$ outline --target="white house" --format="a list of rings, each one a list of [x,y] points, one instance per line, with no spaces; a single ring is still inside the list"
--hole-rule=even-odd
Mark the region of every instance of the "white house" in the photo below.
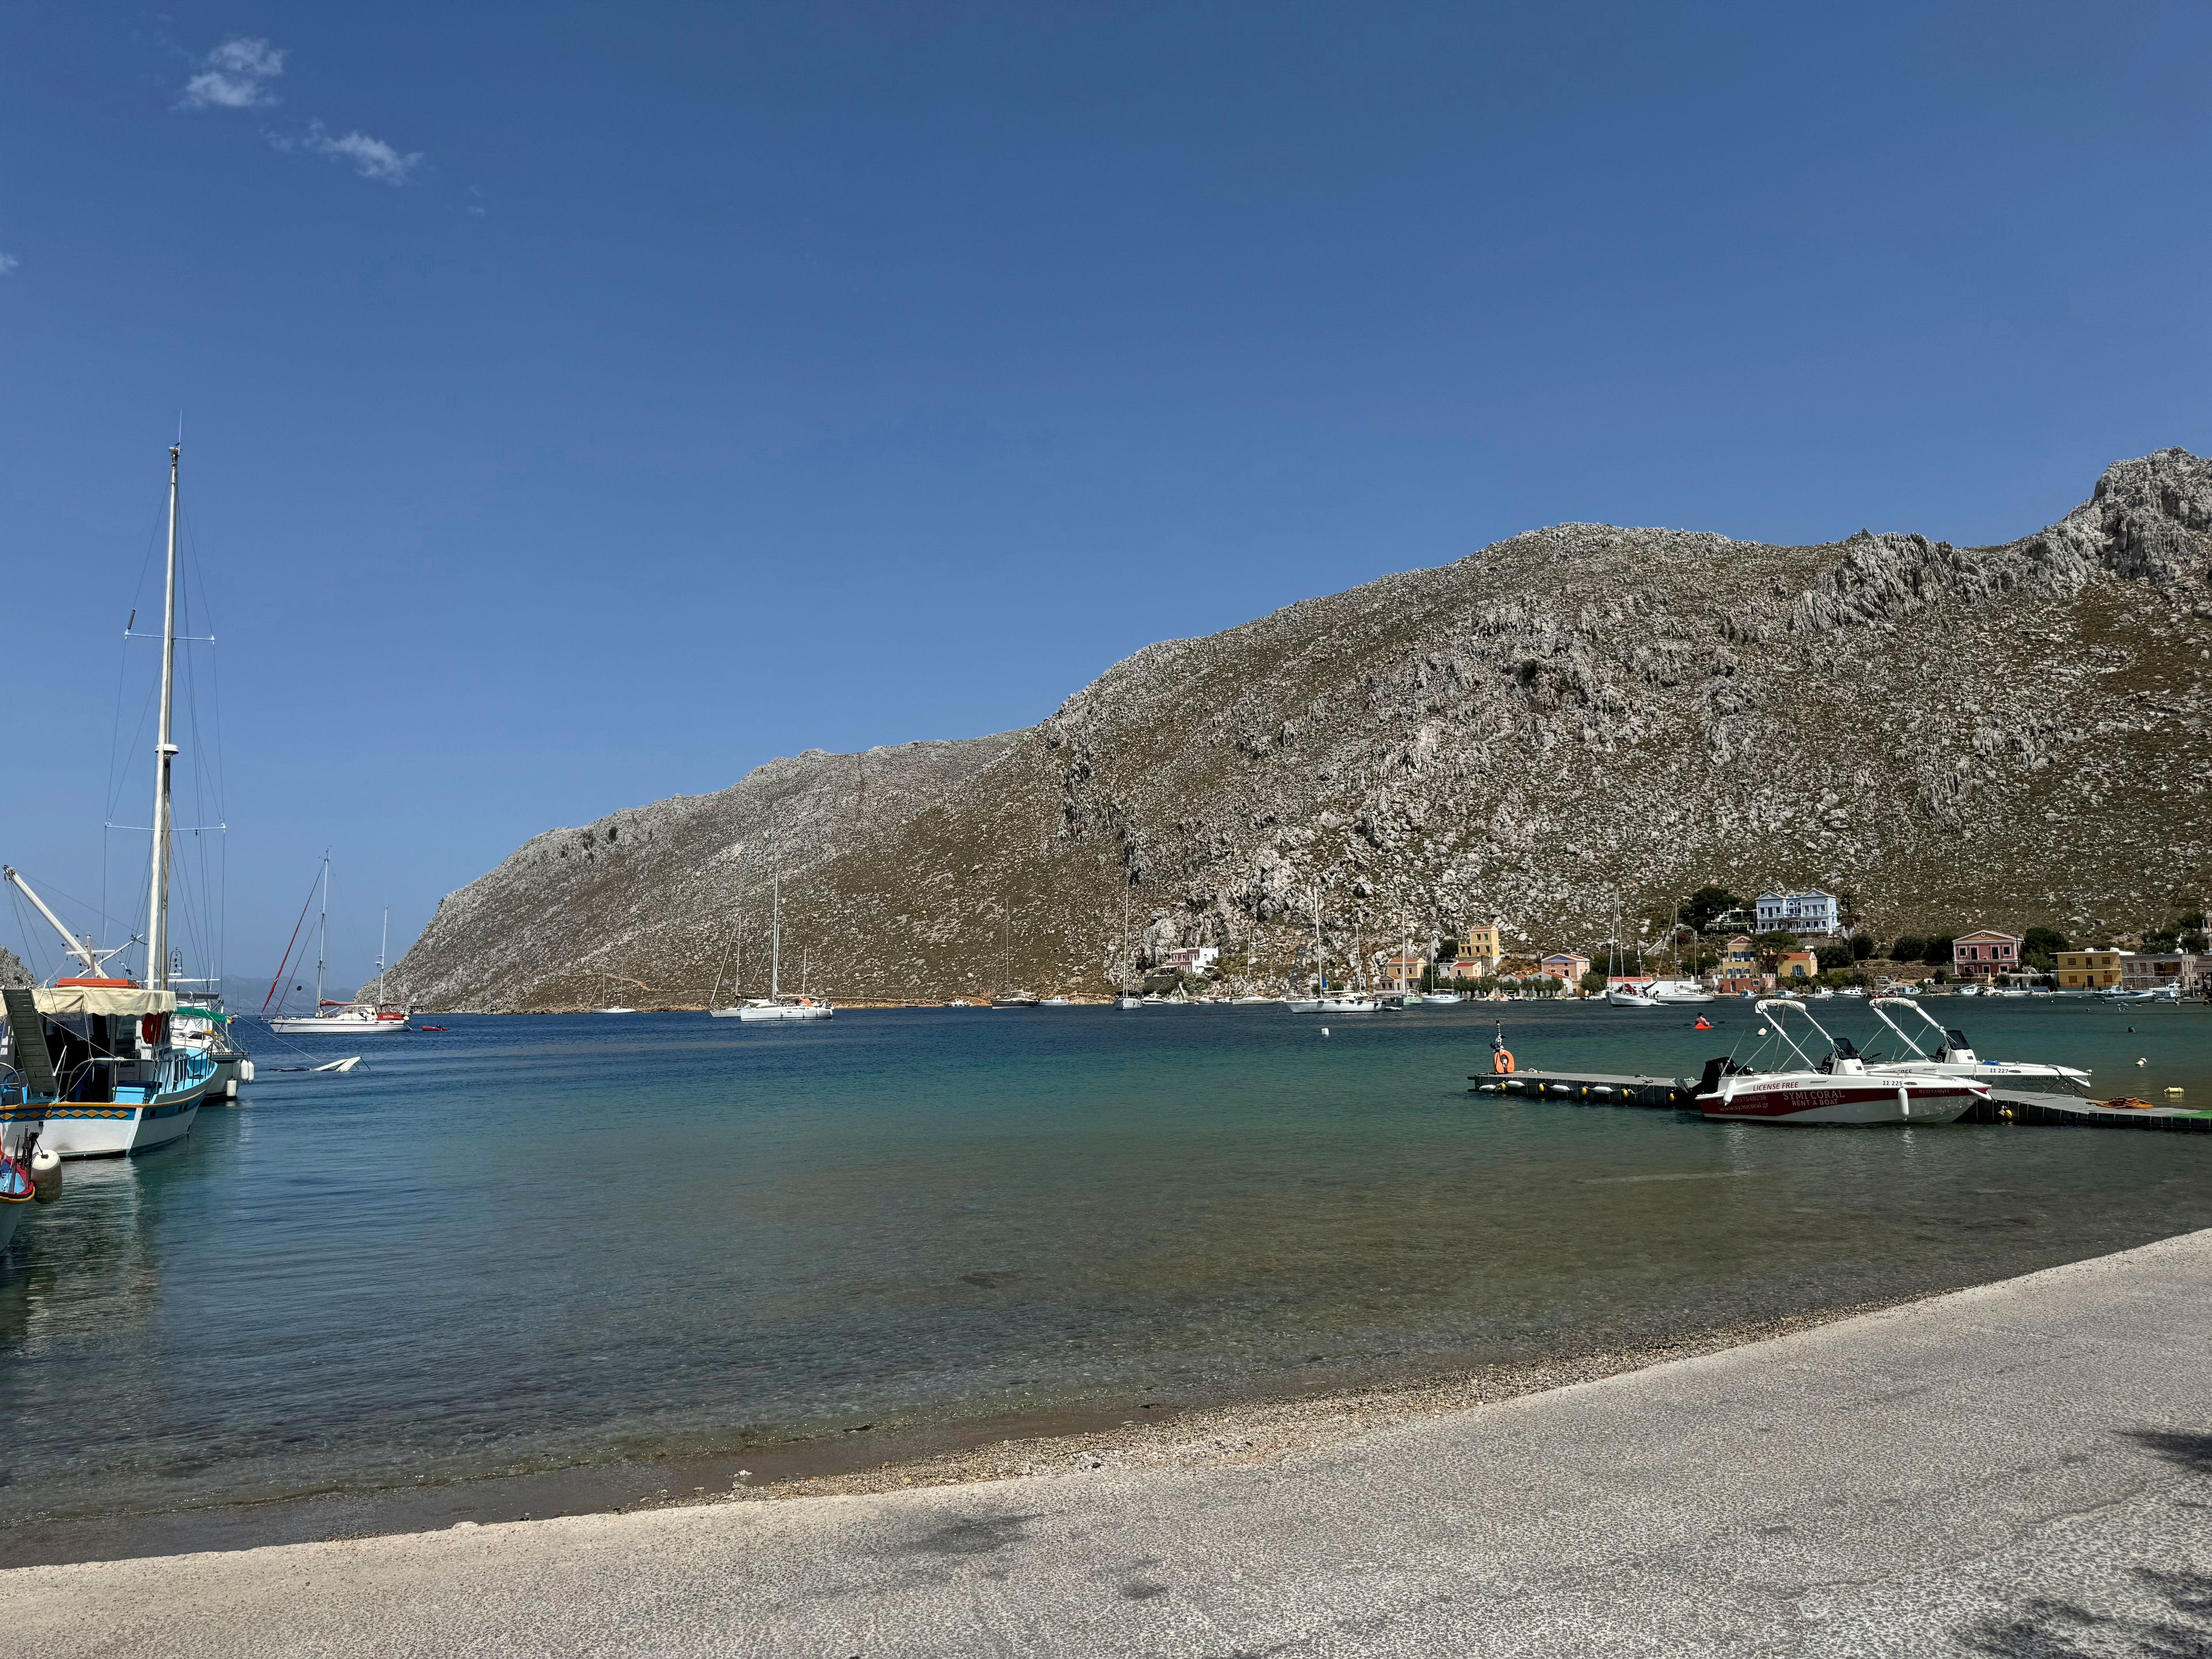
[[[1837,898],[1820,890],[1808,890],[1801,892],[1762,894],[1756,901],[1757,929],[1759,933],[1786,932],[1798,935],[1834,935],[1841,931]]]
[[[1214,945],[1182,946],[1169,952],[1161,961],[1161,967],[1184,973],[1200,974],[1212,967],[1219,958],[1219,948]]]

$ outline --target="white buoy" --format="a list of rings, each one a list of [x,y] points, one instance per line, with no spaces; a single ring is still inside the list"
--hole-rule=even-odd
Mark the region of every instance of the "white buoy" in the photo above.
[[[1323,1037],[1327,1037],[1330,1036],[1329,1029],[1324,1026],[1321,1030],[1320,1033]]]
[[[34,1150],[30,1161],[30,1172],[33,1186],[34,1200],[40,1203],[53,1202],[60,1194],[62,1182],[62,1160],[58,1153],[47,1146],[40,1146]]]

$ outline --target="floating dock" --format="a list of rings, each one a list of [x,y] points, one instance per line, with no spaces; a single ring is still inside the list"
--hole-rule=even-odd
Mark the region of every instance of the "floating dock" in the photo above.
[[[1569,1073],[1530,1069],[1507,1074],[1471,1073],[1469,1091],[1514,1098],[1556,1100],[1561,1103],[1695,1110],[1696,1079],[1649,1075]],[[2002,1122],[2187,1131],[2212,1131],[2212,1112],[2176,1105],[2154,1105],[2142,1108],[2112,1107],[2094,1099],[1992,1085],[1989,1097],[1971,1108],[1958,1121],[1985,1123]]]

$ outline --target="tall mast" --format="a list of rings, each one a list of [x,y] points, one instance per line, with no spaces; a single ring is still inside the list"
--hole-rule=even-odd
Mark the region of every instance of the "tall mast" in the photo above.
[[[329,878],[329,857],[327,852],[323,862],[321,911],[319,924],[318,947],[318,963],[316,981],[315,1017],[320,1017],[324,996],[324,976],[327,933],[327,905]]]
[[[1316,945],[1316,971],[1321,989],[1325,992],[1327,988],[1318,888],[1317,883],[1311,890],[1311,899],[1314,916]]]
[[[167,918],[171,829],[171,782],[173,758],[179,751],[173,740],[173,679],[177,582],[177,536],[180,444],[170,447],[170,472],[162,652],[150,873],[146,988],[152,990],[166,990],[168,981]]]
[[[774,878],[772,892],[772,951],[771,999],[780,997],[780,875]]]
[[[380,1005],[389,1000],[385,981],[387,970],[389,906],[383,908],[382,931],[378,963],[378,1001]]]

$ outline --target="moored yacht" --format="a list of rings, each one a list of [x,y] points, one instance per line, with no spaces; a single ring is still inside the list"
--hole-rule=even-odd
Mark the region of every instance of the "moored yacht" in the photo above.
[[[323,995],[326,954],[330,860],[327,852],[323,858],[319,882],[322,901],[319,921],[315,1012],[307,1015],[285,1015],[276,989],[283,981],[289,958],[289,947],[264,1004],[264,1020],[273,1031],[289,1036],[330,1036],[352,1037],[408,1030],[408,1010],[359,994],[349,1001],[327,998]],[[380,994],[384,988],[388,944],[388,909],[374,983]],[[271,1000],[276,1000],[278,1012],[273,1017],[265,1012]]]
[[[709,1007],[710,1017],[738,1019],[748,1023],[781,1023],[827,1019],[834,1016],[834,1004],[804,994],[783,994],[780,989],[781,927],[780,878],[772,885],[771,979],[769,995],[743,999],[732,1006]],[[802,984],[806,977],[802,970]]]
[[[129,945],[98,951],[90,936],[75,936],[15,869],[0,866],[0,871],[57,932],[81,971],[46,987],[5,989],[7,1061],[0,1070],[0,1112],[15,1118],[36,1111],[44,1118],[39,1144],[61,1158],[112,1156],[149,1151],[187,1135],[217,1069],[208,1052],[179,1042],[174,1027],[179,998],[170,986],[173,766],[180,749],[173,740],[178,592],[179,446],[171,447],[162,638],[143,984],[107,972],[108,962]]]

